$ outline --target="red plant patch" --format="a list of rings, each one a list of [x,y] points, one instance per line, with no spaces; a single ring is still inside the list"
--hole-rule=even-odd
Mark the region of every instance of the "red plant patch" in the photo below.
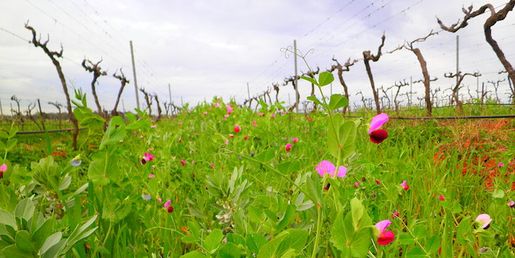
[[[500,179],[511,185],[512,190],[515,189],[515,182],[510,182],[510,175],[515,174],[515,159],[512,158],[507,166],[502,168],[503,174],[498,162],[503,162],[502,158],[503,154],[507,149],[507,145],[514,143],[512,139],[515,129],[510,124],[508,120],[492,120],[470,121],[462,124],[458,124],[454,121],[440,123],[440,126],[444,126],[453,128],[450,141],[439,146],[433,157],[434,164],[441,164],[452,152],[457,152],[459,161],[456,170],[461,171],[462,175],[473,174],[484,178],[484,185],[487,190],[493,190],[495,178]]]

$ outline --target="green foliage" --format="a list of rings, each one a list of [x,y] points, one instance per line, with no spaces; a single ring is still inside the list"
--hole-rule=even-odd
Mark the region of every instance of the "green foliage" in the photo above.
[[[0,132],[1,149],[4,155],[0,161],[9,167],[0,182],[0,252],[2,257],[123,257],[127,255],[162,257],[342,257],[437,257],[476,257],[480,248],[491,256],[512,257],[513,251],[508,247],[512,209],[505,204],[515,197],[510,189],[509,165],[515,150],[508,139],[514,139],[513,123],[507,125],[506,135],[489,135],[484,130],[473,136],[480,142],[489,136],[486,147],[465,149],[451,138],[467,133],[450,126],[442,128],[439,122],[415,123],[392,120],[385,127],[391,136],[378,146],[368,141],[367,124],[360,119],[346,119],[336,112],[349,104],[341,94],[308,98],[322,106],[325,112],[306,115],[283,114],[281,105],[262,105],[262,115],[238,107],[225,119],[225,104],[219,99],[182,112],[175,117],[156,122],[142,111],[111,118],[107,123],[88,108],[83,93],[78,92],[74,103],[77,116],[89,133],[81,139],[80,150],[74,153],[59,135],[52,140],[65,155],[48,156],[40,147],[14,134],[16,129]],[[507,166],[489,168],[501,176],[492,180],[492,191],[484,191],[485,168],[483,164],[473,165],[477,155],[504,162]],[[314,168],[323,159],[348,168],[347,178],[320,177]],[[396,239],[386,247],[377,245],[377,232],[372,224],[385,219],[392,219],[390,228]],[[494,218],[489,229],[479,229],[473,218],[482,213],[488,213]],[[332,79],[331,75],[323,73],[313,80],[317,86],[327,85]],[[144,164],[141,160],[145,151],[154,154],[155,159]],[[69,161],[78,154],[83,163],[74,168]],[[398,185],[405,179],[411,188],[407,192]],[[170,213],[162,204],[169,199],[174,210]],[[446,147],[441,162],[434,154]],[[469,164],[469,174],[462,173],[463,163]],[[234,124],[239,124],[243,131],[234,134]],[[286,143],[294,145],[290,152],[283,150]],[[392,218],[393,211],[398,211],[400,216]],[[440,194],[445,195],[445,202],[438,199]],[[293,136],[301,140],[297,143],[292,142]]]
[[[21,199],[12,213],[4,210],[0,210],[0,257],[60,257],[70,252],[78,243],[92,234],[97,228],[90,228],[96,219],[96,215],[81,225],[78,225],[70,234],[64,235],[62,231],[55,231],[55,220],[51,218],[44,218],[36,209],[35,203],[30,199]]]

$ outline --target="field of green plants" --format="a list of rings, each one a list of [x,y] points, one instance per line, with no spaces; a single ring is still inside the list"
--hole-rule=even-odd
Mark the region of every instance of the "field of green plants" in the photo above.
[[[389,119],[388,114],[364,114],[363,118],[349,118],[336,111],[348,104],[342,95],[335,94],[330,97],[312,100],[324,108],[319,112],[305,115],[284,112],[279,106],[265,106],[257,113],[217,99],[181,113],[176,117],[155,122],[143,112],[113,117],[107,122],[88,108],[84,97],[75,101],[75,113],[82,127],[78,151],[72,150],[69,135],[16,136],[15,124],[0,132],[0,257],[348,257],[513,257],[515,241],[513,216],[515,179],[515,120],[418,122]],[[321,79],[314,82],[321,87],[325,84]]]

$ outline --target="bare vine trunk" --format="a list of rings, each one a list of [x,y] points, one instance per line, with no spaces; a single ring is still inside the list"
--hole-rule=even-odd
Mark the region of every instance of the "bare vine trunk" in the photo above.
[[[381,111],[378,94],[376,90],[372,72],[371,73],[371,68],[368,60],[365,57],[364,61],[367,73],[371,86],[373,94],[374,102],[375,102],[376,112],[377,114],[381,113]]]
[[[432,116],[432,105],[431,101],[430,80],[430,76],[427,68],[427,64],[419,48],[414,48],[412,51],[416,56],[419,62],[422,72],[423,76],[423,80],[425,91],[425,98],[424,96],[426,107],[426,112],[427,116]]]

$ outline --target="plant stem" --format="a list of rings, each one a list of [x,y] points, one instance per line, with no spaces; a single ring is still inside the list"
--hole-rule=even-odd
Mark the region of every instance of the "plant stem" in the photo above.
[[[321,204],[319,203],[317,203],[317,218],[316,233],[315,240],[313,248],[311,257],[314,258],[315,258],[318,250],[319,241],[320,237],[320,233],[322,221],[322,217]],[[324,181],[325,183],[325,180]]]
[[[416,236],[412,233],[408,226],[405,224],[403,220],[399,218],[399,219],[404,227],[406,228],[408,232],[413,238],[416,243],[420,246],[423,251],[424,251],[425,255],[429,257],[429,253],[426,250],[421,244],[418,240]]]

